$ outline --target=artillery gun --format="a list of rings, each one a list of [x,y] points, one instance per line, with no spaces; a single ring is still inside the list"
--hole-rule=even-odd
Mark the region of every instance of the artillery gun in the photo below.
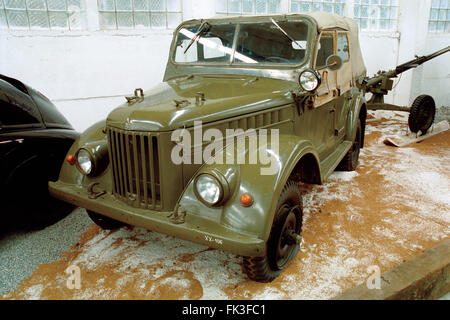
[[[434,100],[430,95],[421,95],[415,99],[411,107],[389,104],[384,102],[384,96],[388,94],[393,88],[394,81],[392,79],[409,70],[417,67],[432,59],[433,59],[450,51],[450,46],[447,47],[432,54],[416,58],[398,66],[394,69],[389,71],[380,71],[373,77],[366,77],[356,85],[365,93],[371,93],[372,95],[367,104],[367,110],[378,110],[401,111],[409,112],[408,123],[410,130],[415,133],[425,134],[433,123],[435,115],[436,108]]]

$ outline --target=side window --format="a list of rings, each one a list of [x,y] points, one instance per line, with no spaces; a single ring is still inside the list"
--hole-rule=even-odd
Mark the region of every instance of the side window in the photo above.
[[[349,61],[349,46],[347,34],[338,34],[337,43],[337,55],[338,55],[342,58],[343,62]]]
[[[332,34],[323,34],[320,39],[316,62],[316,69],[320,69],[324,67],[326,67],[326,62],[329,56],[333,55],[334,53],[334,38]]]
[[[0,123],[4,126],[17,126],[30,125],[40,123],[39,119],[35,112],[34,108],[32,109],[28,106],[22,101],[20,102],[13,98],[6,96],[4,93],[0,92]]]

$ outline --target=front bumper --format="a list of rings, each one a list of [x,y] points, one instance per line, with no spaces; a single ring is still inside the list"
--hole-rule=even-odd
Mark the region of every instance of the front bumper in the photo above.
[[[162,212],[145,209],[130,207],[110,194],[105,194],[95,199],[90,199],[88,194],[84,188],[83,188],[57,181],[58,182],[49,182],[49,188],[50,194],[54,197],[125,223],[165,234],[207,246],[213,248],[233,253],[238,255],[255,257],[264,255],[266,248],[265,242],[261,239],[237,232],[213,221],[208,220],[192,214],[186,213],[185,222],[181,224],[174,224],[169,217],[173,212]]]

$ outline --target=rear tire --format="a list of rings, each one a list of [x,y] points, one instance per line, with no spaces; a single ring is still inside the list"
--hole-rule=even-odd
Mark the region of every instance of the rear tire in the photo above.
[[[299,244],[293,241],[289,234],[294,233],[300,236],[302,224],[302,204],[301,191],[296,181],[289,180],[286,184],[281,194],[278,204],[267,246],[266,255],[261,257],[243,257],[243,263],[244,271],[251,280],[262,282],[270,282],[276,278],[283,270],[296,256],[299,249]]]
[[[427,95],[421,95],[415,99],[412,105],[408,119],[408,124],[411,132],[416,133],[420,131],[425,134],[434,122],[436,108],[434,100],[431,96]]]
[[[89,210],[86,210],[89,216],[94,223],[100,227],[105,230],[114,230],[126,225],[125,223],[118,221],[94,212]]]
[[[355,171],[358,165],[361,145],[362,133],[361,125],[361,121],[362,120],[358,119],[357,124],[356,135],[351,148],[347,153],[338,166],[337,170],[340,171]]]

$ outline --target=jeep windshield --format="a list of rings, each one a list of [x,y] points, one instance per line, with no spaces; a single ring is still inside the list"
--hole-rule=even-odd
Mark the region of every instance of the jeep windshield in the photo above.
[[[190,26],[185,26],[181,28],[176,36],[176,44],[172,59],[177,63],[186,64],[286,64],[299,65],[304,61],[307,47],[308,25],[301,21],[273,21],[255,23],[217,24],[208,21],[208,28],[204,27],[206,23]]]

